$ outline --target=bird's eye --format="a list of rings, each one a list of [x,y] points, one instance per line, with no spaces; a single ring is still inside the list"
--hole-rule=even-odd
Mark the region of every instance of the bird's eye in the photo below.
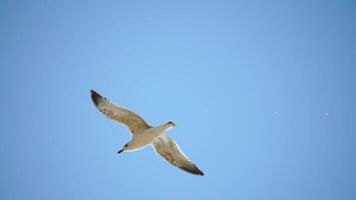
[[[124,147],[127,147],[129,145],[127,144],[126,143]]]

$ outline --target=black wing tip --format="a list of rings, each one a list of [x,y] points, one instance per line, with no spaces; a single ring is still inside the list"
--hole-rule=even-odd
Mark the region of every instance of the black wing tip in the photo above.
[[[181,167],[182,170],[183,168],[183,170],[192,174],[200,176],[204,176],[204,173],[195,165],[194,164],[193,168],[189,168]]]
[[[200,176],[204,176],[204,174],[201,170],[197,168],[195,172],[197,173],[193,173]]]
[[[200,176],[204,176],[205,174],[203,172],[199,170],[199,172],[193,174]]]
[[[97,107],[99,103],[99,101],[102,97],[100,94],[93,90],[90,90],[91,97],[93,102]]]

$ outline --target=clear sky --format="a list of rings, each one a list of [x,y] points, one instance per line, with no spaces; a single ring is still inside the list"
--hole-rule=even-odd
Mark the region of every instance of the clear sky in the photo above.
[[[239,1],[4,1],[0,1],[0,88],[1,92],[0,165],[0,199],[57,200],[69,199],[104,200],[132,199],[136,200],[181,199],[302,200],[329,199],[345,200],[356,199],[356,105],[356,1]],[[140,114],[154,126],[172,119],[178,126],[168,132],[180,145],[185,152],[205,173],[205,177],[191,175],[172,166],[156,155],[150,147],[137,152],[120,155],[116,153],[131,137],[126,128],[105,118],[92,104],[89,93],[90,89],[94,89],[115,102]]]

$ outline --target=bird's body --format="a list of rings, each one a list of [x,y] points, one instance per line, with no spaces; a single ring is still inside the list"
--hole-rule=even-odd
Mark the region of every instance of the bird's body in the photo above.
[[[163,125],[156,127],[152,127],[142,131],[142,132],[137,133],[131,140],[128,144],[126,150],[131,151],[135,151],[143,148],[152,143],[156,138],[165,133],[165,131],[166,131],[172,127],[166,124],[163,124]]]
[[[114,104],[109,100],[92,90],[91,91],[91,97],[93,102],[98,109],[109,118],[123,124],[128,127],[133,136],[130,142],[129,142],[120,150],[117,152],[120,153],[126,151],[135,151],[143,148],[151,144],[155,151],[155,152],[167,160],[167,161],[183,170],[196,175],[204,175],[204,173],[194,164],[187,158],[173,139],[164,133],[176,125],[170,121],[162,125],[155,127],[153,127],[147,123],[144,119],[135,113],[129,110]]]

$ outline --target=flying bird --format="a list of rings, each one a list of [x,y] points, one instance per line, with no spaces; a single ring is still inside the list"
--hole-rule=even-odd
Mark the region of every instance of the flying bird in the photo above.
[[[176,126],[174,122],[170,121],[157,127],[153,127],[141,117],[137,114],[131,111],[113,103],[109,100],[93,90],[90,90],[91,97],[94,104],[98,109],[101,112],[105,115],[110,119],[114,120],[124,125],[129,129],[132,134],[132,139],[119,150],[118,153],[134,151],[141,149],[149,145],[151,145],[157,154],[158,154],[175,166],[187,172],[197,175],[203,176],[204,174],[181,150],[175,140],[165,134],[165,132],[172,128]]]

